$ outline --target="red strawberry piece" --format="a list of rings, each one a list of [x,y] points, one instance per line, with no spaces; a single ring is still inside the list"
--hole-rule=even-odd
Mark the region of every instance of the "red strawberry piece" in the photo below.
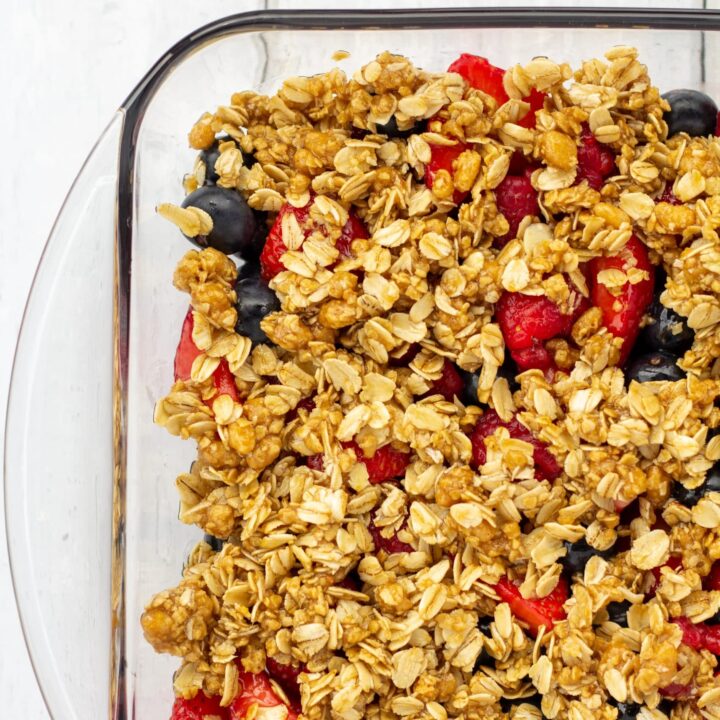
[[[296,666],[289,664],[282,664],[272,658],[268,657],[266,661],[266,669],[271,678],[275,680],[284,691],[293,704],[294,709],[300,712],[300,692],[298,678],[300,673],[304,672],[307,668],[303,665]]]
[[[320,471],[324,471],[324,460],[322,454],[314,454],[306,458],[306,463],[307,467],[313,470]]]
[[[583,179],[587,180],[589,186],[597,190],[601,188],[605,179],[615,171],[615,161],[613,152],[607,147],[601,144],[595,137],[588,125],[584,123],[577,153],[578,164],[577,169],[576,183],[580,183]]]
[[[678,198],[675,195],[672,188],[672,183],[667,183],[664,189],[662,194],[657,198],[656,202],[664,202],[668,203],[672,205],[679,205],[683,202]]]
[[[195,344],[192,338],[194,323],[193,312],[191,307],[185,317],[181,332],[181,337],[177,347],[174,362],[174,374],[175,380],[190,380],[192,365],[196,357],[202,352]],[[233,375],[226,360],[223,357],[213,375],[213,379],[216,391],[214,395],[206,400],[205,404],[211,407],[214,399],[218,396],[224,394],[230,395],[234,402],[239,402],[239,396]]]
[[[537,200],[537,194],[529,179],[532,169],[528,169],[523,175],[507,175],[494,191],[498,209],[508,222],[510,229],[504,236],[496,238],[496,244],[502,248],[508,241],[516,237],[520,223],[527,216],[534,216],[539,215],[539,208]]]
[[[487,453],[485,438],[494,434],[497,429],[501,427],[507,428],[511,437],[525,441],[531,444],[534,448],[533,457],[535,464],[535,474],[538,479],[544,479],[553,480],[561,474],[561,466],[544,443],[539,440],[515,417],[507,423],[501,420],[495,410],[488,410],[479,420],[471,435],[474,465],[478,468],[485,464]]]
[[[373,484],[380,484],[403,476],[410,459],[410,454],[393,449],[389,444],[379,448],[371,458],[366,457],[358,444],[354,441],[342,443],[343,447],[354,451],[358,462],[362,462],[366,466],[369,482]],[[312,469],[321,471],[325,469],[322,454],[307,456],[306,465]]]
[[[214,696],[208,697],[201,690],[195,697],[189,700],[181,698],[176,698],[173,706],[170,720],[216,720],[217,717],[221,720],[228,718],[227,709],[220,706],[220,696]]]
[[[389,364],[394,367],[407,367],[421,350],[421,346],[417,343],[412,343],[404,354],[398,358],[394,358],[390,357]]]
[[[672,683],[667,686],[659,690],[660,695],[666,698],[677,700],[688,700],[693,694],[693,686],[679,683]]]
[[[484,57],[464,53],[448,67],[448,71],[460,74],[468,83],[472,87],[480,90],[493,97],[497,102],[499,106],[507,102],[509,98],[504,88],[503,81],[505,70],[493,65]],[[535,127],[536,120],[535,112],[543,107],[545,94],[533,89],[525,101],[529,103],[531,109],[527,114],[518,124],[528,128]]]
[[[703,588],[706,590],[715,590],[720,591],[720,561],[716,561],[712,566],[709,574],[703,579]]]
[[[537,340],[530,348],[515,350],[511,350],[510,354],[513,360],[516,364],[520,372],[531,369],[540,369],[545,375],[556,368],[554,360],[543,344]]]
[[[601,309],[603,316],[603,324],[611,334],[624,339],[619,364],[625,363],[640,329],[640,323],[647,308],[653,298],[654,278],[654,268],[650,262],[647,247],[633,234],[619,255],[608,257],[594,258],[590,263],[590,294],[593,305]],[[635,284],[627,283],[621,289],[618,295],[614,295],[596,279],[601,271],[614,268],[627,271],[632,267],[646,271],[648,277]]]
[[[302,409],[310,413],[315,407],[315,400],[314,397],[304,398],[298,402],[297,406],[286,414],[286,421],[289,422],[295,419],[298,415],[298,411]]]
[[[454,170],[453,165],[457,159],[468,146],[463,143],[458,143],[452,146],[430,145],[431,151],[430,161],[427,163],[425,171],[425,179],[427,187],[432,190],[436,175],[442,170],[446,170],[452,179]],[[455,204],[460,204],[467,197],[468,193],[455,189],[453,193],[452,200]]]
[[[563,605],[568,600],[568,587],[566,579],[561,576],[555,589],[546,597],[534,599],[526,599],[522,597],[518,586],[507,578],[503,578],[495,585],[495,589],[502,602],[507,602],[513,615],[527,623],[532,634],[536,636],[540,627],[545,626],[549,631],[553,628],[555,623],[564,619],[566,615]]]
[[[281,257],[288,250],[282,239],[282,222],[284,217],[289,214],[294,215],[305,237],[309,235],[312,230],[309,220],[310,211],[314,200],[312,200],[302,208],[297,208],[287,203],[280,209],[267,238],[260,256],[261,274],[264,279],[268,281],[287,268],[281,263]],[[347,257],[351,255],[351,244],[354,239],[369,237],[367,230],[361,220],[351,212],[338,240],[336,246],[341,255]]]
[[[383,550],[389,554],[398,553],[402,552],[407,553],[414,552],[414,548],[409,544],[402,541],[398,538],[396,534],[388,538],[384,537],[381,533],[382,528],[378,527],[372,521],[368,528],[372,536],[376,551]],[[401,527],[402,530],[406,527],[407,521]]]
[[[355,214],[351,212],[346,223],[342,229],[340,238],[336,241],[336,247],[339,252],[341,257],[352,257],[352,253],[351,242],[357,239],[369,239],[368,231],[363,223]]]
[[[678,625],[683,630],[683,643],[694,649],[699,650],[704,649],[716,655],[720,655],[720,626],[717,625],[713,626],[708,625],[703,622],[695,624],[689,619],[685,617],[677,617],[672,619],[672,622]]]
[[[448,72],[454,72],[460,74],[468,83],[472,87],[480,90],[492,96],[500,105],[508,101],[508,96],[503,85],[504,70],[491,64],[486,58],[466,53],[464,53],[448,67]]]
[[[255,713],[254,706],[263,707],[274,707],[285,704],[273,689],[268,676],[265,672],[254,674],[240,670],[238,678],[238,694],[229,708],[229,720],[246,720],[251,712]],[[297,712],[288,707],[288,720],[297,720]]]
[[[174,377],[175,381],[182,380],[186,381],[190,379],[192,366],[195,359],[202,351],[197,347],[193,341],[192,336],[194,325],[193,311],[191,307],[185,316],[182,327],[180,340],[176,350],[174,361]]]
[[[368,479],[371,484],[380,484],[403,476],[410,459],[410,454],[393,449],[389,444],[378,448],[371,458],[366,457],[360,447],[355,441],[343,443],[344,448],[353,449],[359,462],[364,464],[368,472]]]
[[[673,570],[677,570],[682,569],[683,565],[681,557],[676,556],[670,556],[664,566],[653,568],[651,571],[654,577],[654,580],[647,594],[648,599],[654,597],[659,586],[662,576],[661,571],[662,567],[667,567]]]
[[[574,316],[563,314],[555,303],[545,296],[531,296],[516,292],[504,292],[496,306],[496,315],[506,346],[511,350],[521,350],[531,348],[539,342],[567,334],[572,327]]]
[[[441,377],[434,381],[430,390],[427,394],[428,396],[438,394],[442,395],[448,402],[452,402],[455,396],[459,396],[463,389],[464,385],[461,375],[453,363],[446,359],[444,360]]]
[[[282,238],[282,219],[289,214],[294,214],[301,229],[306,229],[312,201],[301,208],[297,208],[287,203],[281,207],[272,226],[260,255],[261,275],[267,281],[286,269],[280,259],[287,250]]]

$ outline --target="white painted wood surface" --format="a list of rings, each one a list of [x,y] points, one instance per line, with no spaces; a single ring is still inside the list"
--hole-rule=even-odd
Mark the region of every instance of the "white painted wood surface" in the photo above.
[[[3,81],[4,101],[0,116],[4,171],[0,175],[0,425],[4,427],[6,397],[15,338],[20,325],[23,306],[44,243],[64,196],[91,147],[115,109],[154,60],[176,40],[199,25],[227,14],[264,7],[385,7],[498,5],[502,4],[574,6],[596,5],[701,8],[702,0],[667,2],[650,0],[590,2],[559,0],[555,2],[430,2],[394,0],[379,2],[291,2],[287,0],[215,0],[211,3],[194,0],[99,0],[5,0],[0,28],[0,77]],[[38,690],[22,638],[11,587],[5,543],[3,500],[0,492],[0,694],[3,717],[42,720],[48,717]],[[705,5],[720,8],[720,0],[708,0]]]

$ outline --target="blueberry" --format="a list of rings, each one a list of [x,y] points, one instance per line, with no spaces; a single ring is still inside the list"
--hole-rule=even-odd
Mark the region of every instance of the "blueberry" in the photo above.
[[[711,617],[709,618],[705,621],[706,625],[716,625],[720,624],[720,611],[719,611]]]
[[[209,545],[214,552],[220,552],[226,542],[214,536],[209,534],[204,534],[203,541]]]
[[[213,229],[208,235],[191,238],[191,241],[201,247],[212,247],[228,255],[237,253],[243,256],[256,254],[254,243],[257,227],[256,217],[241,195],[236,191],[210,185],[202,187],[189,194],[182,203],[182,207],[197,207],[209,214],[213,222]]]
[[[617,716],[617,720],[635,720],[637,717],[642,707],[640,704],[634,703],[628,703],[616,702],[615,704],[618,712]]]
[[[606,608],[609,621],[613,622],[623,627],[627,627],[627,612],[631,605],[630,601],[624,601],[620,602],[610,602]]]
[[[541,702],[542,698],[540,694],[537,693],[528,697],[511,699],[501,698],[500,703],[501,710],[506,713],[510,713],[513,708],[523,704],[527,704],[539,709],[541,708]],[[542,715],[540,716],[544,718],[546,716]]]
[[[683,131],[692,137],[713,135],[716,129],[718,117],[718,108],[715,102],[707,95],[696,90],[684,89],[676,89],[663,94],[662,96],[671,106],[670,112],[664,114],[664,119],[668,126],[668,137]]]
[[[261,270],[258,260],[252,259],[243,263],[238,272],[237,281],[248,278],[255,278],[260,276]]]
[[[386,124],[376,124],[376,133],[386,135],[390,138],[406,138],[413,134],[422,132],[422,127],[420,122],[405,130],[399,130],[396,117],[392,115]]]
[[[656,351],[641,356],[632,361],[625,374],[626,381],[636,380],[641,383],[655,381],[675,381],[683,379],[685,375],[684,371],[676,365],[678,357],[662,351]]]
[[[694,507],[703,496],[710,492],[720,492],[720,463],[716,463],[707,473],[704,483],[698,487],[693,489],[688,489],[678,481],[674,482],[671,493],[672,497],[684,506],[690,508]]]
[[[463,381],[463,388],[460,397],[461,402],[465,405],[479,405],[477,394],[479,379],[479,372],[471,372],[460,369],[459,371]]]
[[[491,638],[490,625],[494,619],[491,615],[480,619],[478,624],[478,628],[482,634],[488,638]],[[476,672],[481,665],[488,665],[494,662],[492,658],[484,647],[483,648],[476,661],[474,667]]]
[[[694,333],[687,325],[685,319],[674,311],[662,305],[657,296],[646,312],[652,321],[643,330],[639,339],[640,346],[653,351],[662,351],[680,356],[692,345],[694,338]]]
[[[584,538],[574,543],[567,541],[564,544],[567,550],[566,555],[559,560],[567,572],[572,575],[576,573],[583,573],[586,565],[591,558],[596,555],[606,559],[611,554],[610,551],[600,551],[590,546]]]
[[[199,156],[206,166],[205,181],[205,185],[214,185],[217,181],[219,177],[215,169],[215,164],[220,154],[219,145],[232,140],[229,136],[220,136],[208,149],[200,151]],[[242,152],[243,160],[243,164],[249,167],[254,159],[253,157]]]
[[[238,319],[236,325],[236,330],[238,334],[248,337],[252,341],[253,345],[269,343],[269,339],[260,326],[261,321],[269,314],[280,309],[280,303],[274,291],[270,289],[265,281],[258,274],[239,278],[236,284]]]

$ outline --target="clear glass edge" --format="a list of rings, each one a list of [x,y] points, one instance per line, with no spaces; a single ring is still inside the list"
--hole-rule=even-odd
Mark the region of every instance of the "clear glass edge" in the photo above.
[[[133,192],[134,144],[144,111],[162,80],[184,57],[224,35],[267,30],[353,29],[493,27],[543,27],[634,28],[720,31],[720,12],[711,10],[651,10],[640,8],[498,8],[476,9],[332,10],[291,10],[265,11],[235,14],[210,23],[185,36],[164,54],[140,81],[112,118],[90,152],[68,192],[45,245],[28,295],[14,354],[7,405],[4,462],[6,517],[6,533],[9,541],[13,523],[8,514],[8,429],[15,414],[15,397],[19,390],[13,383],[29,302],[60,218],[78,182],[96,149],[120,117],[119,167],[116,210],[113,325],[114,331],[113,404],[113,492],[112,639],[110,717],[114,720],[129,720],[123,691],[125,626],[123,611],[124,540],[123,536],[128,345]],[[32,613],[20,607],[14,567],[21,561],[22,552],[8,543],[10,570],[23,633],[40,691],[51,718],[53,713],[38,673],[27,630]],[[119,223],[120,217],[126,217],[126,223]]]
[[[21,586],[17,569],[23,563],[29,563],[28,545],[10,542],[16,531],[16,521],[11,509],[16,505],[12,497],[12,488],[9,453],[14,435],[10,429],[20,425],[20,421],[24,416],[24,409],[21,404],[23,395],[22,388],[14,382],[22,355],[32,299],[53,243],[59,240],[57,230],[83,175],[88,168],[97,150],[113,132],[117,132],[117,153],[122,145],[122,129],[125,113],[121,107],[112,116],[85,159],[63,201],[44,246],[34,274],[22,314],[20,328],[13,355],[7,401],[4,434],[3,467],[3,485],[5,516],[5,531],[11,581],[24,641],[40,693],[50,718],[56,718],[49,699],[48,684],[58,684],[56,679],[49,680],[39,672],[37,657],[45,648],[37,647],[31,640],[30,626],[44,627],[44,622],[34,605],[20,603]],[[114,297],[118,296],[118,274],[114,272]],[[120,426],[114,423],[114,433]]]

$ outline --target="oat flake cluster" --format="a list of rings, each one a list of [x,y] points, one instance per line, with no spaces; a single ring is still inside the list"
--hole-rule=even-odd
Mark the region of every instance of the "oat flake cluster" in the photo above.
[[[683,631],[671,618],[705,621],[720,610],[720,592],[701,588],[720,552],[720,493],[709,493],[690,509],[669,497],[672,481],[696,488],[720,456],[717,366],[720,342],[720,140],[668,135],[662,112],[668,108],[631,47],[618,47],[576,70],[541,57],[507,71],[502,81],[510,100],[502,105],[455,73],[426,73],[404,58],[384,52],[349,79],[338,69],[310,78],[289,78],[272,98],[244,91],[198,121],[190,133],[191,146],[206,149],[221,130],[237,142],[221,146],[217,185],[239,190],[252,208],[274,215],[285,203],[310,209],[313,230],[304,240],[292,213],[282,223],[285,268],[270,282],[282,305],[261,323],[272,344],[256,345],[236,332],[235,263],[217,250],[189,251],[179,262],[173,283],[191,298],[197,356],[189,381],[178,381],[156,406],[156,423],[198,445],[197,462],[177,479],[182,519],[227,542],[219,553],[201,542],[188,560],[180,585],[152,598],[141,621],[151,645],[182,660],[173,685],[178,696],[220,695],[226,707],[238,692],[238,671],[261,672],[269,659],[298,667],[303,715],[309,720],[541,719],[541,709],[525,700],[539,693],[544,717],[577,720],[615,720],[618,703],[640,703],[642,719],[720,718],[720,690],[714,654],[682,644]],[[572,341],[554,341],[555,377],[530,369],[511,382],[501,371],[507,350],[493,312],[503,291],[547,296],[561,307],[588,290],[581,267],[593,257],[619,253],[634,233],[668,274],[662,303],[685,317],[696,338],[679,365],[688,373],[682,381],[627,384],[617,363],[622,340],[608,333],[592,309],[573,326]],[[567,544],[584,540],[598,552],[571,581],[564,619],[534,635],[495,591],[502,577],[518,583],[523,598],[545,598],[557,587]],[[563,471],[554,481],[535,478],[532,445],[500,428],[486,440],[486,463],[474,467],[469,434],[489,408],[507,422],[515,415],[554,455]],[[531,162],[540,213],[521,222],[516,237],[497,247],[511,226],[497,206],[495,192],[519,154]],[[584,124],[615,157],[616,171],[597,189],[577,180],[578,146]],[[479,376],[475,405],[428,394],[447,360]],[[387,445],[411,455],[403,478],[373,485],[360,459]],[[424,180],[432,146],[467,143],[450,172],[441,169],[430,190]],[[353,240],[351,256],[340,255],[336,244],[351,211],[363,221],[370,237]],[[165,213],[191,234],[207,228],[207,214],[165,207]],[[233,375],[240,400],[216,394],[211,377],[223,359]],[[547,94],[534,128],[523,127],[531,88]],[[674,684],[692,686],[692,694],[666,707],[660,690]],[[608,621],[607,605],[630,601],[626,628]],[[413,550],[390,553],[376,546],[371,528]],[[394,117],[400,129],[420,128],[410,136],[389,138],[375,130]],[[202,184],[206,168],[200,163],[184,182],[188,193]],[[609,288],[642,279],[608,272],[603,281]],[[620,510],[637,500],[632,522],[621,519]],[[323,470],[308,466],[307,457],[321,455]],[[680,203],[659,201],[668,187]],[[421,349],[408,363],[402,359],[416,345]],[[468,193],[458,208],[454,192]]]

